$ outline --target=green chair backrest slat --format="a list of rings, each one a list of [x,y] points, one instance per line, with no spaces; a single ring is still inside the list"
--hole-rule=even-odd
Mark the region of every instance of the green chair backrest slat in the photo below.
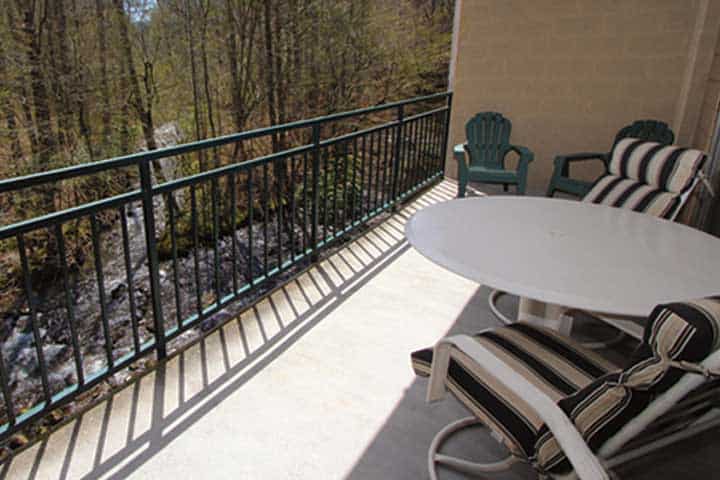
[[[638,120],[620,130],[617,134],[613,144],[613,149],[620,140],[631,137],[647,141],[656,142],[666,145],[672,145],[674,141],[674,134],[671,128],[664,122],[653,120]]]
[[[467,148],[470,156],[469,161],[470,165],[496,169],[504,169],[504,155],[508,148],[512,125],[510,121],[501,114],[496,112],[483,112],[477,114],[467,122],[466,127]]]

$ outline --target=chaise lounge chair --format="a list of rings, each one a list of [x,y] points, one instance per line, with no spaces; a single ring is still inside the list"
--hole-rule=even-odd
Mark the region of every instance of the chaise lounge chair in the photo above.
[[[473,415],[452,424],[437,434],[429,449],[428,464],[431,479],[436,480],[438,463],[469,474],[485,474],[506,469],[516,462],[527,462],[544,478],[566,478],[574,475],[584,480],[609,478],[608,469],[720,424],[717,390],[720,370],[720,297],[656,306],[645,327],[643,340],[634,358],[622,367],[613,365],[571,339],[543,327],[520,323],[489,329],[473,336],[459,335],[442,339],[435,347],[414,352],[411,357],[414,370],[420,376],[430,376],[428,402],[444,398],[446,387]],[[437,451],[445,439],[460,429],[478,423],[488,427],[509,452],[505,459],[491,463],[476,463],[442,454]]]

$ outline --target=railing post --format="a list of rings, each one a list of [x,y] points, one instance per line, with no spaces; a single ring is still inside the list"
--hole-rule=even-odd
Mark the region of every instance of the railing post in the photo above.
[[[442,172],[445,172],[448,155],[447,148],[448,150],[449,134],[449,129],[451,117],[452,102],[453,92],[448,92],[447,101],[447,108],[446,112],[445,125],[443,145],[442,156],[443,154],[442,168]]]
[[[148,160],[140,160],[139,165],[146,244],[151,292],[155,345],[158,359],[162,359],[167,356],[162,307],[160,295],[159,276],[159,263],[156,240],[156,230],[154,212],[152,188],[152,182],[149,164]]]
[[[404,105],[398,105],[398,114],[397,121],[398,123],[396,141],[394,147],[394,154],[392,176],[392,184],[391,195],[392,209],[393,213],[397,209],[396,205],[398,193],[398,187],[402,149],[404,122]]]
[[[321,123],[314,123],[312,129],[312,140],[313,144],[312,157],[312,200],[311,223],[311,236],[310,240],[311,254],[311,261],[315,262],[319,259],[318,250],[318,228],[319,206],[319,188],[320,166],[320,133]]]

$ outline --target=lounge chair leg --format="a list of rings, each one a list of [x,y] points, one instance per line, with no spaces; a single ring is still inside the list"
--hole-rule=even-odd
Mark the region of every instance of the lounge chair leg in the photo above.
[[[497,302],[500,297],[506,294],[506,292],[494,289],[493,289],[490,294],[488,298],[488,304],[491,311],[496,317],[499,321],[500,320],[503,324],[508,325],[516,322],[513,320],[501,313],[497,306]]]
[[[436,466],[439,463],[459,472],[477,476],[483,474],[500,472],[509,469],[514,463],[519,462],[517,458],[510,454],[506,458],[496,462],[484,463],[473,462],[438,453],[438,450],[447,438],[458,431],[471,426],[478,425],[483,425],[475,416],[471,416],[459,420],[452,423],[443,428],[434,438],[430,446],[428,454],[428,467],[430,480],[438,480]]]
[[[615,345],[621,342],[626,338],[626,334],[621,331],[616,333],[616,335],[605,341],[589,342],[581,342],[581,345],[589,349],[605,349]]]

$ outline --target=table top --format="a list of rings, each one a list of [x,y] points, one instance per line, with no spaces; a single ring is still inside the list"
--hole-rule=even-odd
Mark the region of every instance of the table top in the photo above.
[[[544,302],[615,315],[647,316],[656,304],[720,294],[720,239],[681,224],[618,208],[555,198],[501,196],[459,199],[431,205],[417,212],[405,226],[407,239],[419,252],[434,262],[460,275],[488,286]]]

